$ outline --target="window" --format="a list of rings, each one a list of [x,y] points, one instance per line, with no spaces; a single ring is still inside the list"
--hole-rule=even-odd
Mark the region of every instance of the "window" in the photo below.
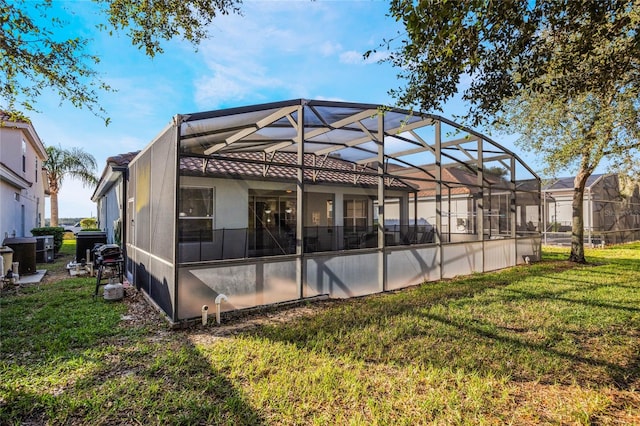
[[[23,139],[22,141],[22,171],[25,172],[26,172],[26,143]]]
[[[214,188],[180,187],[179,212],[179,237],[180,241],[211,241],[213,237],[213,220]]]
[[[334,226],[333,225],[333,200],[327,200],[326,204],[327,224],[330,227]]]
[[[36,157],[35,162],[35,182],[38,182],[38,160]]]
[[[365,231],[368,223],[368,215],[367,200],[363,199],[358,199],[354,200],[344,200],[344,224],[345,232],[356,231]]]

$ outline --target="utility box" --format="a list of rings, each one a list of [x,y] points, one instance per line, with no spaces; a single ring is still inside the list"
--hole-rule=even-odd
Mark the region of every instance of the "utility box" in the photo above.
[[[76,262],[81,263],[84,259],[84,263],[93,263],[94,259],[94,248],[98,245],[106,244],[107,241],[106,232],[96,231],[80,231],[76,237]],[[86,250],[89,249],[89,258],[87,259]]]
[[[36,263],[50,263],[54,261],[54,235],[49,235],[45,236],[36,236]]]
[[[3,241],[3,245],[13,249],[13,262],[19,262],[19,271],[17,271],[20,276],[32,274],[36,273],[36,238],[30,237],[17,237],[15,238],[7,238]]]

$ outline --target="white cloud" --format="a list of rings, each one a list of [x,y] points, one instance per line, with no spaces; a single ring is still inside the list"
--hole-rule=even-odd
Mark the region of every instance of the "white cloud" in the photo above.
[[[106,82],[113,87],[117,88],[117,92],[111,93],[105,96],[103,103],[109,114],[114,122],[119,119],[123,122],[127,121],[134,117],[141,120],[157,116],[157,106],[162,100],[171,99],[175,99],[176,95],[168,81],[163,80],[154,79],[152,84],[142,86],[137,78],[130,78],[122,77],[115,79],[110,79]]]
[[[341,51],[342,51],[342,47],[340,43],[335,43],[328,41],[326,41],[320,45],[320,49],[319,50],[322,55],[326,57],[331,56]]]
[[[193,78],[194,100],[198,107],[207,109],[236,105],[242,102],[252,103],[263,99],[304,97],[313,92],[322,92],[321,87],[334,87],[338,74],[344,81],[352,78],[347,74],[355,72],[344,65],[376,63],[378,56],[365,61],[357,50],[344,52],[343,39],[355,46],[362,44],[362,51],[366,50],[367,41],[371,38],[370,33],[359,31],[345,17],[353,18],[358,13],[345,13],[344,7],[360,9],[363,5],[353,3],[328,6],[320,2],[301,3],[293,2],[249,2],[243,17],[225,16],[217,20],[211,31],[212,38],[206,41],[200,46],[198,58],[204,65]]]
[[[373,52],[366,58],[364,58],[364,54],[365,53],[353,50],[343,52],[340,56],[340,62],[346,64],[360,64],[365,65],[372,64],[376,64],[380,61],[387,58],[389,54],[386,52]]]
[[[346,51],[341,54],[340,55],[340,62],[346,64],[360,64],[364,62],[363,59],[362,53],[360,52],[355,51],[351,50],[352,51]]]
[[[341,102],[345,102],[354,101],[352,100],[347,100],[343,98],[337,97],[325,97],[321,95],[319,95],[312,98],[322,101]]]
[[[377,52],[372,52],[369,56],[365,61],[367,64],[376,63],[377,63],[389,57],[389,53],[385,51],[375,51]]]
[[[209,64],[211,75],[201,75],[194,83],[196,88],[195,93],[195,101],[201,108],[210,109],[218,107],[226,102],[237,102],[248,98],[252,95],[264,88],[273,88],[282,87],[283,83],[276,78],[269,77],[263,68],[254,63],[248,62],[241,64],[239,61],[233,68],[219,64]]]

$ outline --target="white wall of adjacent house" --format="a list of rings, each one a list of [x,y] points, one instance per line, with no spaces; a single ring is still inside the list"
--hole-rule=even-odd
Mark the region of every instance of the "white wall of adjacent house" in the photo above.
[[[30,125],[23,123],[14,124],[5,122],[4,126],[0,127],[0,243],[7,237],[20,237],[31,236],[31,228],[44,226],[44,191],[45,185],[42,167],[44,156],[44,147]]]
[[[573,209],[572,205],[573,199],[573,194],[570,192],[558,192],[554,193],[549,191],[548,194],[553,197],[554,201],[548,202],[546,204],[546,219],[549,226],[555,222],[564,227],[571,226],[573,218]],[[590,205],[587,191],[585,191],[585,195],[583,203],[584,219],[585,228],[589,227],[591,222],[590,219],[591,217],[589,213]]]

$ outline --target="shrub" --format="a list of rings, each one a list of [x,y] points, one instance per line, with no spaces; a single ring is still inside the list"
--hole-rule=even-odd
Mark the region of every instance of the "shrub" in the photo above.
[[[82,228],[82,230],[89,230],[93,229],[97,227],[97,219],[95,218],[85,218],[80,221],[80,224]]]
[[[65,232],[63,227],[39,227],[37,228],[32,228],[31,232],[33,236],[43,236],[52,235],[54,239],[54,253],[58,253],[62,246],[63,238]]]

